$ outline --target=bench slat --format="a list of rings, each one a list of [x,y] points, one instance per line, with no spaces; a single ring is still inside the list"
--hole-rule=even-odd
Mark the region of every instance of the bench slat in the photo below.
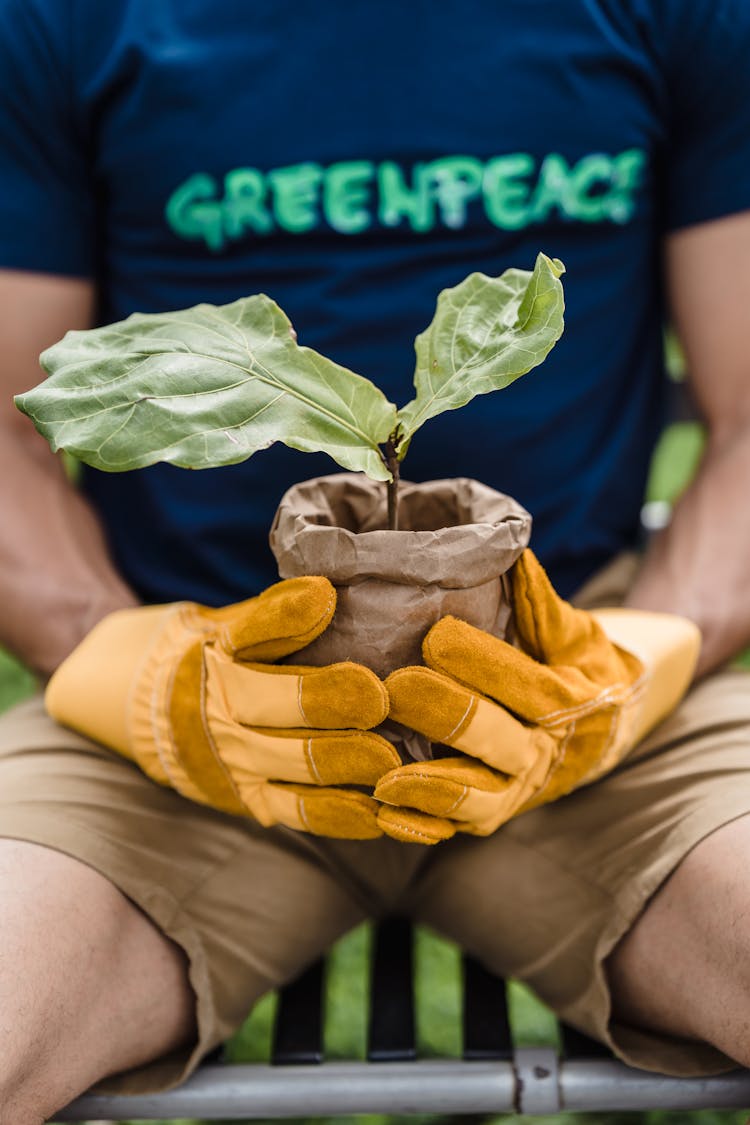
[[[317,1064],[323,1062],[323,1003],[324,959],[313,963],[306,971],[283,989],[279,997],[271,1054],[271,1062],[278,1067],[299,1064]]]
[[[467,1060],[489,1059],[508,1060],[514,1055],[510,1029],[505,981],[493,974],[474,958],[466,954],[462,957],[464,997],[463,1010],[463,1057]]]
[[[367,1057],[372,1062],[389,1062],[413,1060],[416,1056],[414,1004],[413,945],[412,927],[408,920],[400,918],[390,918],[380,924],[375,931],[370,993],[370,1012]]]

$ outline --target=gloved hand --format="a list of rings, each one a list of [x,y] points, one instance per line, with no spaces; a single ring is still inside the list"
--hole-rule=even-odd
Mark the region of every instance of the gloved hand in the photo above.
[[[335,612],[336,592],[325,577],[301,577],[278,583],[254,599],[214,610],[190,602],[122,610],[103,619],[56,671],[47,688],[46,706],[52,717],[135,761],[152,779],[192,799],[228,813],[253,817],[265,826],[279,824],[319,835],[363,839],[383,835],[376,822],[377,805],[369,795],[337,786],[370,786],[401,760],[391,744],[370,730],[385,719],[388,701],[383,683],[370,670],[349,662],[316,669],[272,664],[308,644],[327,628]]]
[[[591,613],[574,608],[558,596],[531,550],[525,551],[509,575],[515,626],[520,650],[455,618],[445,617],[428,632],[422,650],[427,667],[408,667],[393,672],[385,682],[391,699],[390,717],[461,754],[397,767],[379,781],[374,796],[385,804],[377,819],[386,833],[398,839],[434,844],[458,831],[487,836],[513,816],[564,795],[608,772],[679,703],[690,682],[701,645],[697,626],[678,616],[624,609],[608,609]]]

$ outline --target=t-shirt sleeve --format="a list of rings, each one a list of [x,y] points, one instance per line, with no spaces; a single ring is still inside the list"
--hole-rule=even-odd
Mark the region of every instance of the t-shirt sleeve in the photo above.
[[[0,242],[0,268],[12,268],[79,276],[93,276],[94,211],[85,140],[76,120],[71,52],[72,33],[70,3],[65,0],[0,0]]]
[[[666,224],[669,230],[707,221],[750,208],[750,2],[743,0],[673,0],[661,11],[670,10],[671,27],[668,31],[668,75],[670,112],[669,135],[666,153]]]

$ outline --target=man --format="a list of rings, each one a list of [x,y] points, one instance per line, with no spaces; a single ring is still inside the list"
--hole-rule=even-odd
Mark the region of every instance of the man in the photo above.
[[[662,278],[710,436],[698,477],[627,590],[627,605],[682,614],[699,624],[703,638],[698,684],[677,713],[613,776],[479,839],[462,836],[430,850],[391,841],[333,842],[212,812],[153,785],[129,764],[48,720],[37,701],[5,716],[0,727],[1,1123],[38,1123],[99,1078],[132,1092],[176,1081],[240,1021],[259,994],[288,977],[362,917],[400,904],[504,970],[522,976],[567,1017],[611,1042],[626,1060],[678,1073],[703,1073],[750,1061],[746,1021],[749,879],[742,857],[750,836],[747,748],[750,726],[746,674],[719,669],[750,639],[750,606],[745,574],[750,528],[745,510],[750,414],[744,323],[750,277],[749,15],[740,0],[526,0],[522,3],[332,5],[309,12],[292,3],[110,3],[1,0],[0,13],[2,180],[0,227],[2,377],[2,641],[46,676],[111,612],[143,602],[193,601],[220,606],[256,593],[274,580],[264,539],[275,502],[289,482],[331,467],[278,449],[221,473],[189,474],[164,466],[117,477],[86,473],[79,493],[10,399],[38,381],[37,354],[72,328],[266,290],[290,313],[301,341],[372,377],[397,402],[408,398],[410,342],[427,323],[436,293],[471,271],[530,265],[539,248],[567,263],[567,334],[541,372],[443,422],[409,453],[413,476],[473,475],[517,497],[535,516],[534,547],[566,598],[633,542],[649,453],[662,422]],[[605,575],[583,597],[592,605],[608,582]]]

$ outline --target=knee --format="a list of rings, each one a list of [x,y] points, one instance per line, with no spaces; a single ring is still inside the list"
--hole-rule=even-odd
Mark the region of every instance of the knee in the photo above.
[[[17,1083],[7,1084],[0,1078],[0,1125],[43,1125],[60,1106],[51,1104],[42,1097],[38,1090],[35,1095],[29,1095],[18,1089]]]
[[[52,1066],[45,1064],[44,1051],[40,1050],[24,1059],[19,1056],[14,1066],[0,1064],[0,1125],[41,1125],[55,1119],[56,1113],[69,1104],[82,1092],[74,1079]]]
[[[708,1044],[745,1067],[750,1067],[750,1025],[747,1014],[750,1003],[750,876],[744,861],[750,842],[750,817],[742,817],[700,841],[656,894],[607,962],[615,1017],[634,1026]]]
[[[709,1041],[709,1045],[716,1046],[740,1066],[750,1069],[750,1028],[744,1020],[739,1019],[732,1022],[725,1036],[716,1036]]]

